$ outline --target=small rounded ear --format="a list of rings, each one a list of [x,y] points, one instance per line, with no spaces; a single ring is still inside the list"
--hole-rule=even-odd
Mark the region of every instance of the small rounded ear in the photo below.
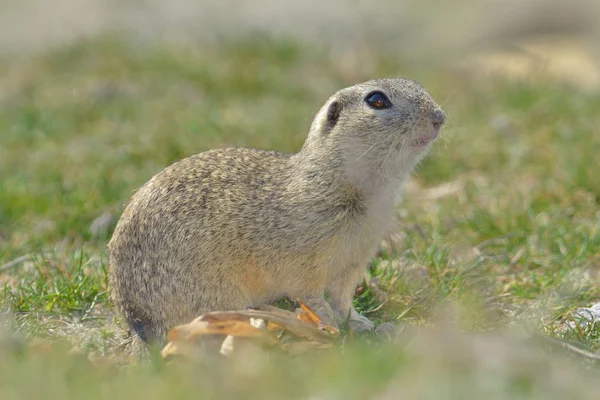
[[[343,107],[341,103],[339,101],[335,100],[329,105],[327,112],[327,125],[328,131],[331,131],[335,126],[336,125]]]

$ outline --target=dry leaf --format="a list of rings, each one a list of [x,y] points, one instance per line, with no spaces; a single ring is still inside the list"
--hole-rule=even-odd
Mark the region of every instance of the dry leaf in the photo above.
[[[301,312],[297,315],[299,319],[306,323],[311,323],[320,329],[332,335],[339,335],[339,330],[332,326],[323,323],[322,319],[312,311],[312,309],[305,304],[301,299],[296,299],[301,308]]]
[[[313,350],[327,349],[333,347],[333,336],[340,333],[336,328],[323,324],[322,319],[299,299],[300,309],[298,314],[271,306],[264,306],[259,308],[240,311],[227,311],[206,313],[187,324],[176,326],[168,334],[169,343],[164,348],[161,353],[164,358],[175,356],[184,356],[190,358],[200,358],[202,339],[208,337],[223,336],[220,342],[221,354],[228,355],[236,351],[234,344],[238,337],[256,344],[272,346],[278,346],[289,354],[298,354]]]
[[[303,312],[298,315],[303,322],[311,323],[311,321],[314,325],[318,326],[322,323],[322,319],[315,314],[301,299],[297,299],[297,301],[301,308]]]
[[[170,331],[168,335],[168,340],[173,341],[188,340],[197,336],[206,335],[219,334],[233,336],[252,337],[263,336],[267,334],[266,330],[258,329],[251,325],[250,321],[227,320],[223,320],[211,322],[201,321],[200,318],[189,324],[177,326]]]

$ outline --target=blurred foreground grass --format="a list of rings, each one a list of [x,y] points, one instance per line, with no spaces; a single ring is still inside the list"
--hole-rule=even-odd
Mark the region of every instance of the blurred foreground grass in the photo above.
[[[125,334],[114,321],[106,280],[107,254],[105,246],[122,208],[132,191],[165,166],[181,158],[217,146],[246,146],[291,151],[299,149],[313,115],[325,100],[339,88],[376,77],[403,76],[419,80],[450,116],[444,134],[406,189],[397,232],[385,241],[369,272],[373,281],[355,301],[373,320],[412,326],[430,326],[445,315],[445,302],[459,305],[452,321],[468,331],[489,332],[504,328],[526,327],[597,352],[600,347],[600,327],[593,324],[584,328],[573,323],[572,310],[600,301],[600,96],[539,77],[518,83],[459,71],[411,65],[368,49],[332,56],[329,52],[305,48],[290,42],[257,38],[211,45],[132,45],[111,36],[39,56],[0,60],[0,266],[27,254],[27,260],[0,271],[0,302],[9,331],[25,337],[60,338],[85,350],[109,356],[117,355]],[[565,382],[559,382],[543,349],[520,344],[535,373],[523,367],[521,359],[485,349],[506,346],[493,341],[463,359],[441,348],[438,353],[405,353],[405,346],[364,350],[360,345],[346,345],[344,355],[310,356],[307,361],[271,358],[259,366],[239,364],[235,383],[228,382],[226,369],[173,371],[158,362],[146,367],[112,371],[80,366],[81,361],[57,351],[21,350],[15,345],[0,358],[0,399],[94,394],[100,399],[122,392],[154,398],[172,396],[203,397],[235,395],[270,382],[272,392],[257,391],[257,398],[284,396],[358,397],[376,392],[393,399],[397,393],[422,393],[423,398],[472,398],[494,392],[502,398],[560,398],[563,388],[572,398],[596,387],[564,366]],[[501,372],[477,366],[499,360]],[[586,362],[577,364],[581,372],[589,373]],[[470,347],[470,336],[463,337],[463,346]],[[484,386],[468,391],[473,381]],[[432,338],[445,344],[444,334]]]
[[[221,398],[226,399],[374,399],[382,400],[405,399],[458,399],[462,400],[495,399],[527,400],[596,399],[600,389],[597,372],[575,367],[560,354],[544,355],[544,346],[512,336],[473,335],[451,330],[440,332],[420,330],[407,347],[387,346],[380,348],[365,347],[359,343],[346,346],[344,351],[335,350],[331,353],[315,353],[293,358],[277,353],[254,352],[242,353],[230,360],[209,358],[198,364],[165,363],[157,358],[146,364],[119,368],[101,360],[89,360],[81,353],[67,354],[67,347],[50,349],[42,345],[22,349],[13,343],[0,347],[0,395],[2,399],[54,398],[93,399],[135,398],[152,399],[176,398],[187,399]]]

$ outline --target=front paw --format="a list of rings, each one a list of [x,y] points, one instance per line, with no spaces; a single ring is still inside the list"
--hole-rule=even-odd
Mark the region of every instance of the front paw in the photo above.
[[[348,327],[351,331],[356,332],[362,332],[374,330],[375,324],[366,317],[360,314],[356,311],[352,309],[348,323]]]

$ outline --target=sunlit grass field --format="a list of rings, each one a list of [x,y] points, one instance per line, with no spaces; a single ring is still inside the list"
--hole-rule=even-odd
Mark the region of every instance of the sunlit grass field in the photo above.
[[[312,49],[290,41],[251,37],[244,41],[209,44],[132,44],[115,37],[107,37],[36,56],[0,59],[0,302],[6,334],[0,345],[0,398],[109,398],[117,396],[204,398],[460,398],[591,398],[599,393],[598,364],[573,354],[565,358],[562,348],[527,338],[535,334],[546,335],[593,352],[600,350],[600,326],[578,326],[572,311],[600,302],[600,96],[538,76],[524,82],[494,78],[456,69],[417,65],[367,49],[341,56],[326,49]],[[255,356],[230,364],[220,359],[201,366],[166,365],[157,358],[145,365],[114,367],[108,360],[120,359],[126,334],[113,312],[107,284],[107,242],[125,203],[134,190],[167,165],[184,157],[215,147],[246,146],[292,152],[301,146],[313,115],[334,91],[371,78],[397,75],[419,80],[449,115],[445,131],[404,191],[404,201],[398,206],[399,226],[383,243],[369,270],[369,281],[356,299],[356,307],[378,323],[396,323],[403,334],[391,345],[371,338],[347,338],[333,351],[291,359],[277,354]]]

